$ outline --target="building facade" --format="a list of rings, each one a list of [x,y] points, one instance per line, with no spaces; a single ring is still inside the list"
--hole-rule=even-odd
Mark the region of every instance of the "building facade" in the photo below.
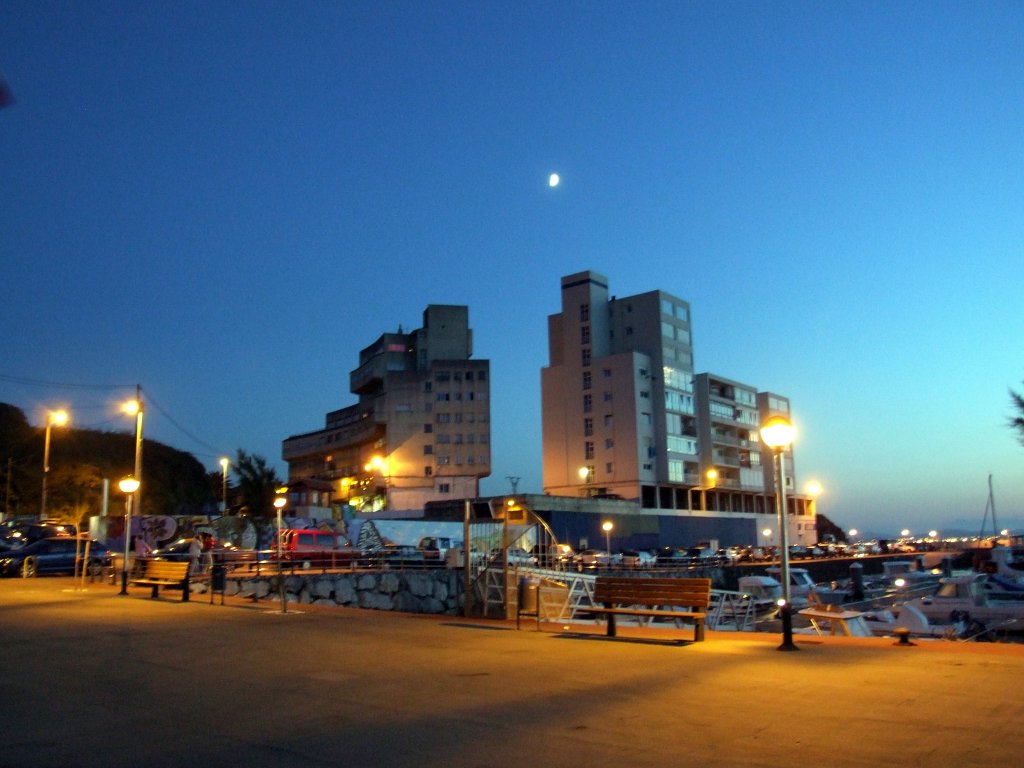
[[[490,474],[490,361],[472,359],[472,335],[466,306],[429,305],[423,314],[423,327],[411,332],[386,333],[360,352],[359,366],[350,373],[350,391],[358,397],[358,403],[326,414],[324,429],[288,437],[283,443],[282,454],[288,465],[289,482],[310,479],[332,483],[329,504],[336,509],[345,504],[362,513],[421,514],[427,502],[478,496],[480,479]]]
[[[545,493],[635,500],[641,511],[664,511],[676,515],[718,518],[727,529],[726,540],[742,531],[745,542],[771,544],[778,536],[775,524],[773,454],[759,442],[759,426],[772,415],[789,415],[790,405],[787,398],[710,373],[695,374],[689,303],[660,289],[619,299],[609,294],[607,277],[590,270],[561,278],[561,311],[548,318],[549,365],[542,369],[543,484]],[[797,544],[816,540],[809,501],[797,494],[792,449],[784,454],[790,540]]]

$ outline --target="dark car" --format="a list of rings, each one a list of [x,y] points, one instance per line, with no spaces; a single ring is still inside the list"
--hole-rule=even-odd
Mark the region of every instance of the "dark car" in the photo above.
[[[213,563],[225,565],[229,569],[256,563],[256,553],[252,550],[241,549],[233,545],[220,542],[212,542],[202,552],[200,561],[205,562],[211,559]],[[152,559],[158,559],[172,561],[189,561],[192,537],[179,539],[152,552]]]
[[[42,539],[68,536],[72,537],[76,535],[76,527],[72,524],[61,523],[57,521],[29,522],[22,521],[7,521],[0,525],[0,550],[17,549],[25,545]]]
[[[415,546],[409,545],[388,545],[366,553],[364,557],[365,563],[371,567],[425,567],[426,563],[423,552]]]
[[[103,545],[95,541],[90,543],[71,537],[54,537],[38,540],[17,549],[6,550],[0,553],[0,575],[9,576],[18,574],[28,577],[41,574],[74,573],[76,569],[76,557],[85,557],[86,544],[88,543],[88,572],[93,575],[99,575],[105,566],[109,566],[111,558],[109,550]]]

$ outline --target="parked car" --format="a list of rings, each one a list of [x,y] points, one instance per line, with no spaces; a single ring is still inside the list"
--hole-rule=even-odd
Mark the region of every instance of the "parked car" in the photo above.
[[[680,566],[689,564],[689,556],[686,550],[667,546],[658,550],[656,557],[657,564],[663,566]]]
[[[611,555],[605,551],[591,548],[583,550],[576,555],[575,561],[578,570],[582,570],[602,568],[607,568],[611,562]]]
[[[86,542],[69,536],[41,539],[16,549],[6,550],[0,554],[0,574],[5,576],[20,575],[27,577],[45,574],[74,573],[76,568],[76,556],[85,557]],[[110,551],[103,545],[98,542],[89,542],[89,550],[87,572],[93,575],[99,575],[105,567],[110,565]]]
[[[569,544],[550,543],[533,545],[530,552],[533,564],[540,567],[562,569],[573,561],[575,554]]]
[[[350,566],[362,557],[361,551],[351,546],[345,537],[332,531],[313,529],[283,529],[280,533],[280,540],[282,560],[293,562],[307,562],[317,566]],[[270,559],[276,559],[278,547],[277,534],[271,544]]]
[[[215,564],[224,564],[228,569],[255,563],[257,556],[255,551],[242,549],[230,544],[210,540],[203,550],[203,555]],[[152,551],[150,558],[173,561],[189,561],[192,536],[182,538]]]
[[[647,550],[631,550],[627,549],[622,551],[617,557],[619,558],[618,562],[623,568],[634,569],[655,567],[657,561],[655,555],[651,552]]]
[[[461,548],[463,544],[462,540],[453,539],[449,537],[437,536],[427,536],[421,538],[417,547],[423,554],[426,560],[436,562],[445,560],[448,550]]]
[[[511,547],[507,549],[508,557],[508,565],[530,565],[534,564],[534,559],[532,555],[521,548]],[[489,557],[489,561],[493,563],[498,563],[502,562],[502,551],[499,547],[491,550]]]
[[[426,561],[423,552],[413,545],[387,545],[371,553],[371,563],[392,567],[425,567]]]
[[[11,520],[0,524],[0,550],[16,549],[36,541],[47,538],[66,537],[74,537],[77,533],[75,525],[54,521],[28,522],[21,520]]]

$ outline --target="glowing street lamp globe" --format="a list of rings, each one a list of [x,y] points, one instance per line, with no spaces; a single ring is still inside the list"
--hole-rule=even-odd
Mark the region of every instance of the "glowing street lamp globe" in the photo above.
[[[776,416],[767,420],[760,429],[760,436],[763,443],[773,450],[785,450],[794,442],[796,430],[792,423],[787,418]]]

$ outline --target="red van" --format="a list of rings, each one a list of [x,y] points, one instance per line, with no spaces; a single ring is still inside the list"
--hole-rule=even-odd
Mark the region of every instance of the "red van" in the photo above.
[[[284,561],[301,561],[320,566],[350,566],[359,558],[360,552],[349,545],[344,536],[330,531],[310,529],[282,529],[280,533],[282,557]],[[276,557],[278,544],[276,535],[272,545],[271,557]]]

